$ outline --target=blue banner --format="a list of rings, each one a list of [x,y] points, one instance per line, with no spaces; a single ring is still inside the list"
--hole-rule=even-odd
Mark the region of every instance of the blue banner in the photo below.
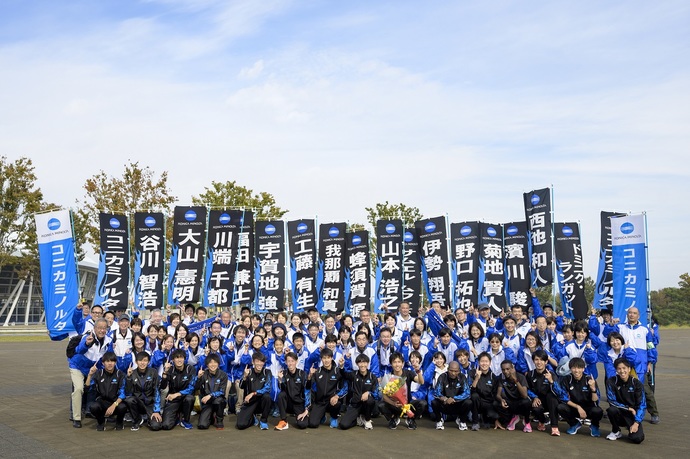
[[[647,313],[648,306],[646,236],[645,214],[638,214],[618,217],[611,217],[613,283],[613,317],[623,322],[627,319],[627,310],[632,307],[636,307],[640,313],[639,321],[647,327],[648,321]]]
[[[70,212],[65,210],[35,215],[40,264],[43,299],[45,311],[46,325],[52,340],[60,340],[75,332],[71,319],[79,299],[79,283]]]

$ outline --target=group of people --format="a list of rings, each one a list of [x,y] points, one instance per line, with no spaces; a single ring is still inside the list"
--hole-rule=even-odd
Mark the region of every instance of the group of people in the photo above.
[[[236,321],[227,310],[210,319],[207,309],[190,304],[178,312],[154,310],[146,321],[119,311],[105,311],[98,305],[79,304],[72,319],[78,334],[70,339],[67,353],[73,388],[71,403],[73,427],[81,427],[82,415],[95,417],[97,430],[105,430],[107,418],[114,418],[115,430],[122,430],[126,419],[134,432],[146,423],[151,430],[193,429],[192,416],[198,414],[197,429],[223,429],[226,416],[234,415],[237,430],[256,426],[266,431],[271,416],[277,418],[275,430],[287,430],[290,421],[299,429],[320,427],[373,429],[372,419],[383,415],[390,429],[396,429],[404,419],[404,427],[414,430],[420,418],[430,418],[439,431],[452,421],[459,430],[515,430],[520,423],[524,432],[547,431],[553,436],[561,436],[559,422],[567,422],[566,434],[575,434],[586,425],[592,437],[601,436],[600,421],[606,415],[612,427],[606,439],[619,440],[627,428],[629,440],[637,444],[644,440],[642,421],[649,410],[652,424],[660,422],[653,392],[653,369],[657,358],[658,330],[641,325],[637,309],[629,308],[626,323],[618,323],[606,309],[584,321],[569,323],[548,304],[541,306],[533,291],[531,311],[515,305],[509,314],[492,315],[488,304],[453,312],[434,301],[429,311],[417,318],[411,315],[408,303],[401,303],[396,313],[386,313],[382,318],[363,310],[357,319],[347,315],[321,315],[314,309],[289,315],[285,312],[259,315],[244,307]],[[605,371],[608,408],[604,410],[597,381],[599,363]]]

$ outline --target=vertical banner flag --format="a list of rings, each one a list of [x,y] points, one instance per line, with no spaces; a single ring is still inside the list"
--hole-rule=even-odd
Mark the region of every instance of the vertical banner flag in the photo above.
[[[451,290],[448,264],[449,260],[446,225],[445,217],[437,217],[416,222],[415,227],[419,241],[420,247],[422,275],[428,298],[430,302],[437,301],[444,305],[449,305],[451,300]]]
[[[639,320],[643,325],[648,326],[647,308],[648,309],[646,236],[645,219],[644,213],[611,218],[613,279],[613,317],[623,322],[627,319],[627,310],[631,307],[637,307],[640,315]]]
[[[285,307],[285,225],[283,221],[278,220],[274,221],[257,221],[255,227],[255,275],[256,289],[255,306],[256,311],[262,313],[283,311]]]
[[[254,259],[255,254],[254,249],[254,218],[253,211],[247,210],[235,210],[228,212],[232,220],[232,224],[238,228],[236,249],[235,254],[235,271],[233,281],[233,286],[232,305],[241,305],[253,303],[255,290],[254,279],[255,262]]]
[[[293,312],[304,312],[307,308],[315,307],[318,300],[315,282],[315,220],[297,220],[288,222],[288,243],[290,262],[292,301]]]
[[[526,218],[530,238],[529,246],[532,286],[539,287],[553,284],[553,267],[552,263],[553,257],[552,216],[550,188],[540,189],[523,194]]]
[[[612,312],[613,298],[613,279],[612,260],[611,237],[611,217],[616,217],[626,215],[621,213],[602,211],[601,214],[600,232],[600,247],[598,272],[594,295],[593,307],[597,309],[607,309]]]
[[[374,309],[375,313],[391,312],[396,313],[402,299],[403,279],[403,225],[401,220],[378,220],[376,225],[377,249],[375,293]]]
[[[342,313],[345,307],[345,285],[346,241],[346,223],[319,224],[319,261],[317,277],[317,290],[319,294],[317,308],[320,314],[336,313]]]
[[[512,222],[504,225],[504,245],[507,287],[509,302],[508,306],[519,305],[526,311],[531,305],[531,295],[529,291],[531,286],[530,269],[528,254],[528,239],[527,226],[526,222]]]
[[[362,310],[370,310],[370,267],[369,242],[369,233],[365,230],[361,230],[346,234],[347,262],[345,292],[347,302],[345,312],[350,314],[358,319]]]
[[[126,215],[101,213],[99,214],[100,234],[100,254],[95,296],[92,304],[99,304],[107,310],[126,310],[128,306],[130,268],[129,261],[129,230],[128,219]]]
[[[79,282],[72,228],[70,211],[63,210],[35,215],[35,219],[40,263],[42,291],[47,329],[52,340],[62,340],[69,334],[75,332],[72,322],[72,316],[79,299]]]
[[[451,267],[451,278],[453,285],[453,310],[462,309],[467,311],[471,305],[477,305],[478,293],[479,239],[479,222],[465,222],[463,223],[451,223],[450,230],[451,255],[453,260]]]
[[[421,264],[419,250],[419,243],[415,228],[406,228],[404,233],[403,256],[403,281],[402,300],[410,305],[410,314],[417,317],[421,301]]]
[[[135,213],[134,220],[135,253],[134,264],[134,309],[159,309],[164,307],[163,287],[164,283],[165,253],[165,219],[163,213]]]
[[[176,206],[174,210],[174,219],[172,251],[170,262],[168,282],[168,303],[172,305],[199,301],[204,264],[204,245],[206,228],[207,212],[206,207],[192,207]]]
[[[233,283],[236,266],[233,250],[238,246],[239,216],[233,222],[229,211],[221,210],[210,210],[208,222],[205,278],[204,287],[204,307],[226,307],[232,304]]]
[[[555,223],[554,225],[557,278],[561,299],[562,309],[566,317],[576,320],[586,319],[588,315],[588,307],[585,295],[583,263],[581,247],[579,225],[575,222],[569,223]]]
[[[480,235],[479,268],[478,273],[479,299],[479,303],[487,303],[491,308],[491,312],[495,315],[499,314],[506,309],[505,284],[504,259],[503,246],[503,226],[499,225],[483,223],[479,223]]]

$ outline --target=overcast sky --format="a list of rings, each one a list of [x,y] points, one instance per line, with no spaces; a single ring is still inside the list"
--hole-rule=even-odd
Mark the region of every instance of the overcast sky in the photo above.
[[[680,274],[689,271],[690,246],[680,232],[690,227],[687,204],[690,192],[690,3],[686,1],[463,2],[274,0],[60,0],[0,0],[0,154],[15,159],[23,155],[33,159],[45,199],[70,207],[83,195],[83,183],[101,169],[118,176],[128,159],[170,174],[170,187],[182,206],[212,182],[233,180],[257,191],[270,191],[292,219],[318,217],[319,221],[365,222],[364,207],[385,201],[418,206],[427,217],[448,214],[450,221],[479,220],[496,223],[525,219],[521,193],[554,184],[555,221],[581,221],[586,275],[596,277],[600,210],[648,211],[651,287],[676,286]]]

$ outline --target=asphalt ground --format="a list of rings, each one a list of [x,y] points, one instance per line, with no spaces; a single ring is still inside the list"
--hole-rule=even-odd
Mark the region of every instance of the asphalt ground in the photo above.
[[[152,432],[145,428],[133,433],[127,423],[124,431],[114,431],[110,423],[106,432],[97,432],[94,419],[84,419],[82,429],[74,429],[69,419],[70,380],[64,351],[67,342],[0,342],[0,458],[45,457],[55,459],[66,457],[116,458],[135,457],[224,457],[230,455],[245,455],[286,458],[308,455],[319,457],[335,456],[339,458],[371,456],[382,457],[450,457],[469,456],[475,458],[499,456],[553,458],[578,456],[599,457],[690,457],[690,329],[662,330],[656,395],[662,421],[657,426],[644,422],[646,440],[640,445],[633,445],[625,440],[609,441],[604,438],[611,430],[606,418],[601,423],[602,438],[591,438],[586,426],[575,436],[565,435],[566,423],[561,422],[562,437],[552,437],[544,432],[524,433],[520,430],[506,431],[482,430],[478,432],[458,431],[453,423],[447,423],[445,431],[437,431],[429,419],[421,419],[417,431],[410,431],[400,426],[394,431],[389,430],[383,417],[374,420],[374,430],[368,431],[356,427],[346,432],[323,426],[315,430],[262,431],[254,427],[241,432],[234,428],[235,417],[231,415],[225,419],[226,430],[184,430],[179,427],[169,432]],[[272,430],[278,419],[272,418],[268,420]],[[599,382],[603,388],[603,378]]]

